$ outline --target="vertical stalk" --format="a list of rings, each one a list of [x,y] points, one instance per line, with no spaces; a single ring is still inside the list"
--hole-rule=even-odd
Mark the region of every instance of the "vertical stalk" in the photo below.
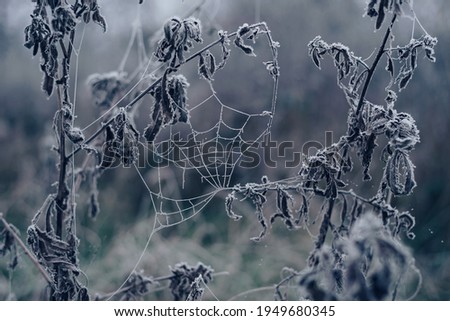
[[[68,91],[68,85],[70,65],[70,60],[73,49],[73,43],[75,35],[75,31],[71,31],[70,35],[69,46],[67,50],[62,40],[60,42],[60,46],[64,56],[62,66],[61,79],[63,79],[63,83],[57,85],[59,116],[59,129],[58,127],[59,144],[58,148],[59,154],[59,168],[58,189],[55,201],[56,207],[56,236],[62,239],[63,235],[63,229],[64,213],[67,208],[67,198],[69,194],[69,191],[66,184],[67,168],[68,160],[66,154],[66,145],[64,129],[64,112],[63,110],[64,104],[70,102],[70,97]]]
[[[65,118],[65,114],[64,107],[70,105],[70,96],[68,90],[68,85],[70,70],[70,60],[73,49],[73,43],[75,35],[74,29],[70,34],[69,46],[67,50],[63,41],[59,42],[61,50],[63,54],[62,67],[60,70],[59,75],[62,82],[57,84],[58,108],[59,118],[55,121],[58,121],[57,131],[59,146],[58,145],[59,159],[59,169],[58,188],[55,200],[56,214],[56,237],[62,240],[64,237],[63,232],[64,218],[68,205],[69,189],[67,185],[67,168],[69,160],[66,154],[66,137],[64,128]],[[65,277],[63,274],[65,274],[60,264],[56,263],[54,267],[56,271],[56,275],[57,289],[62,289]],[[52,289],[51,299],[54,300],[54,290]],[[67,301],[70,297],[59,298]]]
[[[67,188],[66,181],[67,163],[65,151],[65,136],[63,128],[64,117],[63,112],[63,104],[60,90],[60,86],[58,86],[58,91],[59,117],[59,122],[60,122],[58,131],[59,139],[59,171],[58,188],[57,195],[55,200],[56,208],[56,236],[62,239],[62,236],[64,213],[67,208],[67,196],[69,192]]]
[[[384,53],[387,42],[392,31],[393,25],[397,17],[398,16],[394,14],[391,21],[389,26],[386,31],[383,39],[376,56],[368,72],[358,103],[356,111],[356,116],[359,117],[361,113],[364,103],[365,97],[375,71]],[[335,198],[330,198],[328,201],[328,208],[323,218],[320,229],[319,237],[316,243],[316,249],[321,248],[325,241],[326,234],[327,234],[330,223],[332,213],[334,208],[335,202]],[[354,133],[349,139],[350,141],[356,139],[359,134],[359,127],[356,127]],[[342,174],[342,170],[340,169],[337,175],[337,177],[339,180]],[[343,156],[341,163],[341,168],[345,158]],[[347,150],[343,151],[346,155]]]
[[[374,73],[379,62],[384,53],[386,45],[392,30],[393,26],[394,23],[398,15],[394,14],[390,24],[386,31],[381,45],[378,51],[374,61],[371,67],[368,72],[360,97],[357,107],[356,114],[358,116],[360,115],[363,105],[366,94]]]

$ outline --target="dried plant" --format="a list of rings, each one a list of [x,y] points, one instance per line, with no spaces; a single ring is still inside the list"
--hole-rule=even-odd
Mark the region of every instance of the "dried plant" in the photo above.
[[[404,274],[409,270],[416,271],[413,258],[401,240],[402,235],[413,238],[414,217],[409,212],[399,210],[393,204],[393,198],[411,194],[416,184],[410,154],[421,138],[412,115],[394,109],[398,94],[408,85],[418,65],[418,56],[423,54],[431,61],[435,61],[434,50],[437,40],[426,33],[403,46],[394,46],[392,28],[407,6],[412,11],[410,0],[371,0],[367,7],[367,16],[376,18],[375,29],[382,29],[386,16],[392,16],[377,52],[370,65],[341,43],[328,43],[318,36],[307,45],[314,64],[320,69],[322,59],[329,55],[337,70],[337,84],[343,92],[349,105],[346,133],[335,143],[306,158],[296,176],[282,181],[272,182],[265,175],[259,183],[245,183],[229,186],[231,174],[225,173],[225,182],[221,181],[217,171],[211,174],[209,166],[194,167],[205,181],[211,180],[216,189],[212,196],[226,189],[225,209],[230,218],[237,221],[244,216],[233,208],[236,201],[251,200],[261,232],[251,240],[260,241],[267,236],[273,223],[279,220],[290,230],[308,229],[312,221],[314,202],[321,201],[318,215],[322,220],[305,268],[300,271],[290,268],[283,270],[285,276],[275,288],[275,299],[286,299],[285,285],[295,279],[300,299],[329,300],[341,299],[374,300],[395,299]],[[260,36],[267,39],[272,59],[263,63],[274,83],[271,110],[256,114],[269,120],[263,135],[269,133],[276,106],[278,80],[280,73],[278,62],[278,43],[274,41],[266,23],[244,24],[234,32],[219,31],[217,39],[193,54],[192,49],[202,42],[202,27],[199,19],[173,17],[165,23],[153,55],[159,63],[160,75],[146,88],[132,88],[131,100],[120,106],[132,78],[121,70],[90,76],[88,83],[97,106],[109,110],[99,118],[103,121],[91,136],[85,138],[85,131],[75,126],[76,115],[68,88],[75,35],[81,23],[95,22],[106,32],[107,25],[96,0],[34,0],[35,6],[30,25],[25,28],[25,46],[41,58],[42,89],[47,96],[54,96],[58,107],[52,120],[56,143],[54,150],[58,157],[58,180],[54,185],[56,190],[48,196],[40,210],[35,214],[27,231],[27,245],[21,243],[18,231],[0,216],[4,228],[0,232],[0,256],[10,254],[10,269],[17,265],[17,245],[24,249],[46,280],[50,300],[90,300],[89,291],[79,278],[83,273],[79,266],[76,206],[76,195],[83,179],[88,182],[90,213],[95,219],[100,213],[97,181],[104,172],[120,165],[130,167],[138,163],[141,138],[151,148],[163,130],[181,123],[190,125],[190,111],[188,107],[188,79],[179,72],[181,65],[196,61],[200,78],[211,85],[217,72],[224,67],[230,56],[232,45],[248,56],[256,56],[254,43]],[[96,296],[97,301],[111,298],[129,300],[144,297],[162,281],[169,281],[169,288],[175,300],[201,300],[204,286],[213,279],[213,269],[201,263],[194,267],[180,263],[171,268],[170,276],[152,277],[133,271],[118,290],[110,294]],[[358,160],[361,164],[363,180],[372,180],[371,168],[374,152],[380,142],[380,136],[384,136],[381,161],[384,167],[379,186],[371,198],[363,197],[347,187],[345,175],[355,171],[353,164]],[[386,89],[385,105],[369,102],[367,95],[374,73],[384,58],[390,79]],[[179,209],[173,213],[160,213],[167,222],[160,222],[156,212],[154,232],[185,220],[180,204],[187,202],[194,213],[204,208],[201,200],[198,207],[189,199],[174,202]],[[132,111],[148,94],[153,100],[147,127],[141,131],[135,124]],[[74,156],[83,151],[87,154],[81,168],[75,168]],[[264,207],[273,199],[277,210],[267,219]],[[183,217],[174,224],[170,221],[175,214]],[[220,57],[211,49],[219,46]],[[233,139],[241,138],[242,127]],[[163,201],[174,200],[158,194]]]
[[[151,146],[161,129],[180,123],[189,123],[189,112],[187,108],[188,79],[177,71],[180,66],[191,61],[198,61],[198,73],[210,82],[213,75],[224,66],[230,54],[231,39],[235,38],[235,45],[249,55],[254,49],[245,43],[243,36],[253,40],[260,34],[266,34],[275,57],[268,68],[277,77],[276,45],[271,39],[270,32],[265,23],[246,24],[233,33],[219,31],[218,39],[188,57],[195,45],[203,42],[201,24],[198,19],[190,17],[183,18],[173,17],[163,25],[163,34],[154,51],[154,56],[164,70],[161,76],[145,88],[134,88],[133,99],[123,107],[116,107],[122,101],[131,79],[121,70],[100,74],[92,74],[87,81],[97,106],[108,111],[102,116],[108,116],[93,135],[85,138],[85,130],[75,126],[76,115],[69,90],[75,35],[81,24],[95,22],[106,32],[107,25],[96,0],[34,0],[35,7],[31,16],[31,24],[25,28],[25,47],[32,50],[33,56],[40,55],[43,78],[42,89],[48,97],[54,96],[58,107],[53,120],[53,127],[56,143],[54,150],[58,156],[58,181],[54,184],[56,191],[48,196],[41,209],[35,214],[27,231],[27,245],[19,243],[38,267],[48,283],[48,300],[90,300],[88,290],[78,278],[83,274],[79,267],[79,241],[76,231],[76,195],[82,181],[87,180],[89,187],[89,204],[91,217],[96,218],[100,212],[97,181],[105,171],[118,165],[127,167],[135,165],[139,157],[138,146],[142,137]],[[188,299],[193,300],[201,299],[203,291],[201,286],[212,280],[212,268],[202,264],[192,267],[185,264],[177,264],[169,277],[152,278],[133,272],[125,281],[120,290],[111,295],[121,294],[120,299],[135,299],[147,294],[152,283],[165,279],[170,280],[170,290],[176,300]],[[1,255],[10,254],[10,270],[17,265],[17,242],[20,234],[1,217],[5,228],[1,230]],[[131,110],[148,94],[152,95],[154,103],[151,108],[149,125],[141,132],[135,126]],[[86,151],[86,159],[81,168],[74,168],[74,156],[82,151]],[[211,50],[215,46],[219,46],[222,52],[219,64]]]
[[[239,193],[251,200],[255,207],[255,212],[262,229],[260,235],[251,239],[258,241],[265,237],[275,220],[280,219],[289,230],[304,228],[308,229],[311,213],[311,203],[316,199],[323,199],[319,216],[322,220],[318,234],[315,238],[315,245],[308,259],[307,267],[300,271],[286,268],[287,276],[276,286],[276,299],[285,299],[286,295],[281,289],[295,278],[302,298],[317,300],[372,300],[395,299],[399,283],[407,270],[418,271],[414,266],[414,260],[401,241],[402,233],[412,239],[415,220],[410,212],[397,209],[392,204],[393,198],[411,194],[416,184],[414,177],[414,167],[409,154],[420,140],[419,131],[412,116],[404,112],[398,112],[395,108],[397,97],[394,84],[400,93],[409,83],[417,66],[417,58],[422,52],[430,61],[435,62],[434,50],[437,40],[426,32],[417,39],[412,39],[408,45],[393,47],[392,27],[402,13],[402,5],[410,5],[409,1],[370,1],[367,8],[367,16],[377,17],[375,29],[380,29],[387,13],[392,16],[371,66],[356,55],[346,46],[340,43],[327,44],[319,35],[308,44],[309,53],[314,64],[321,69],[321,60],[330,55],[337,70],[337,83],[344,93],[349,105],[347,132],[335,143],[319,150],[314,156],[307,156],[297,176],[283,182],[270,182],[265,176],[262,182],[236,186],[226,200],[226,209],[229,216],[236,220],[242,217],[235,213],[232,206]],[[370,170],[374,152],[380,136],[385,136],[387,142],[382,149],[383,172],[378,189],[371,198],[362,197],[346,186],[344,175],[353,171],[354,155],[358,157],[363,171],[362,180],[372,180]],[[369,87],[377,67],[384,57],[386,61],[386,69],[391,79],[386,88],[385,106],[374,104],[366,98]],[[275,194],[277,212],[271,215],[269,226],[263,211],[270,193]],[[295,207],[295,197],[300,197],[300,205]],[[349,206],[349,199],[353,199],[353,205]]]

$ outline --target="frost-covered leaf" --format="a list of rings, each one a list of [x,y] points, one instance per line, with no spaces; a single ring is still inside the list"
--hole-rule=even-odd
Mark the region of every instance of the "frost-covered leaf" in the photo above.
[[[281,219],[289,230],[295,229],[295,225],[289,204],[293,207],[293,197],[286,191],[280,186],[277,189],[277,208],[278,212],[271,216],[270,221],[271,225],[278,216]]]
[[[396,150],[387,162],[385,174],[388,185],[393,194],[397,196],[402,195],[409,195],[414,187],[417,185],[414,179],[414,166],[411,161],[407,153],[399,150]]]
[[[100,14],[99,10],[95,10],[92,15],[92,20],[97,24],[102,27],[103,32],[106,32],[107,30],[107,26],[106,21],[102,15]]]
[[[73,30],[74,30],[78,22],[78,20],[75,15],[71,7],[66,5],[61,5],[54,9],[52,14],[53,16],[51,23],[52,23],[53,30],[62,34],[69,34]]]
[[[162,62],[170,61],[172,67],[175,67],[176,63],[182,64],[185,62],[184,53],[189,51],[193,46],[193,41],[200,43],[204,40],[201,37],[201,24],[199,20],[191,17],[182,20],[177,17],[173,17],[164,24],[164,36],[158,43],[154,54],[157,59]]]
[[[158,86],[154,90],[150,92],[154,99],[154,103],[151,110],[151,123],[144,129],[144,137],[148,143],[152,143],[162,128],[168,125],[172,125],[180,122],[187,123],[189,120],[189,114],[187,108],[187,88],[189,84],[183,75],[178,75],[168,76],[170,69],[170,67],[164,74]]]
[[[231,51],[229,47],[230,45],[230,40],[226,31],[220,30],[218,31],[218,35],[220,38],[220,42],[222,54],[221,58],[222,58],[221,62],[217,65],[216,70],[222,69],[225,65],[230,55]]]
[[[386,136],[390,139],[390,144],[396,149],[407,151],[412,150],[417,143],[420,142],[420,138],[419,131],[416,126],[414,118],[408,113],[394,113],[391,120],[386,124]]]
[[[438,41],[437,42],[437,38],[429,36],[428,34],[424,36],[423,40],[426,56],[430,61],[435,62],[436,60],[435,56],[435,52],[434,48]]]
[[[372,17],[377,17],[376,22],[376,29],[379,29],[382,25],[387,13],[391,13],[400,16],[404,14],[403,6],[408,6],[411,10],[412,0],[370,0],[367,5],[366,12],[367,16]]]
[[[204,79],[212,81],[213,80],[213,76],[216,70],[216,65],[214,56],[208,49],[206,52],[202,53],[199,56],[198,69],[199,76],[200,74]]]
[[[320,61],[318,52],[317,50],[313,50],[311,54],[311,57],[313,61],[317,68],[321,69]]]
[[[388,54],[387,59],[386,71],[387,70],[389,72],[391,77],[394,77],[394,64],[392,59]]]
[[[241,219],[242,217],[242,216],[235,214],[232,207],[233,205],[234,200],[236,200],[235,193],[233,192],[226,197],[225,202],[226,212],[228,216],[232,219],[236,221]]]
[[[239,48],[246,54],[252,56],[256,56],[254,52],[254,50],[252,46],[246,44],[244,40],[244,36],[248,34],[253,29],[247,24],[245,24],[238,28],[237,34],[234,41],[235,46]]]
[[[398,77],[396,82],[398,82],[399,91],[402,91],[408,84],[412,77],[413,73],[413,72],[411,69],[410,71],[403,73],[401,73]]]

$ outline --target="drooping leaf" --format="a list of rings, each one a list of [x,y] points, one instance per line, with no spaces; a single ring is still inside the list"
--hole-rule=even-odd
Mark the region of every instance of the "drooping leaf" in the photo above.
[[[377,146],[376,142],[376,138],[377,136],[373,133],[372,133],[368,135],[364,134],[361,139],[361,143],[359,147],[358,154],[360,156],[362,165],[363,167],[364,180],[371,180],[371,175],[369,174],[369,170],[372,159],[372,156],[376,146]]]
[[[232,219],[236,221],[241,219],[242,217],[242,216],[235,214],[232,207],[233,205],[234,200],[236,199],[234,191],[226,197],[225,202],[226,212],[228,216]]]
[[[318,52],[317,50],[313,50],[311,56],[312,59],[314,63],[317,67],[319,69],[321,69],[319,57]]]
[[[412,71],[409,71],[405,73],[400,75],[399,78],[398,84],[399,88],[399,91],[402,91],[408,84],[412,77],[413,73]]]
[[[237,32],[237,34],[234,41],[235,46],[239,48],[246,54],[252,56],[256,56],[254,52],[254,50],[252,46],[245,44],[243,37],[248,33],[252,30],[251,29],[248,24],[243,24],[245,25],[240,26]]]
[[[417,185],[414,179],[414,166],[409,158],[409,155],[405,152],[399,150],[395,150],[393,154],[388,161],[386,165],[385,176],[389,187],[393,194],[397,196],[404,195],[409,195],[414,187]]]
[[[217,66],[216,70],[222,69],[225,65],[230,55],[231,51],[229,48],[230,43],[230,39],[229,39],[226,31],[220,30],[219,29],[218,33],[220,40],[222,55],[222,59],[221,61]]]
[[[413,70],[417,68],[417,48],[414,48],[413,50],[412,48],[410,60],[410,65],[412,69]]]
[[[394,77],[394,66],[392,57],[389,54],[387,57],[387,62],[386,69],[389,73],[391,77]]]
[[[173,17],[164,24],[164,36],[158,43],[154,54],[157,59],[162,62],[166,62],[170,61],[170,66],[175,67],[177,63],[182,64],[185,62],[184,53],[189,51],[193,45],[193,41],[200,43],[204,40],[201,37],[201,24],[199,20],[191,17],[182,20],[176,17]]]
[[[385,6],[388,0],[380,0],[378,11],[377,19],[376,24],[376,29],[379,29],[381,26],[384,20],[385,16]]]

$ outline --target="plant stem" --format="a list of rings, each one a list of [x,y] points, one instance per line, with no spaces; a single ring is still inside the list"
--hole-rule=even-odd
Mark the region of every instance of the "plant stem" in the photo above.
[[[397,15],[394,14],[390,24],[386,31],[382,42],[379,48],[376,56],[369,70],[368,69],[367,75],[358,103],[356,111],[356,117],[359,118],[364,104],[365,97],[375,71],[383,54],[384,54],[386,45],[392,30],[393,25],[396,19]],[[335,199],[329,199],[327,212],[325,214],[321,223],[319,237],[316,242],[316,249],[320,249],[324,243],[328,230],[335,203]],[[350,137],[350,141],[354,139],[359,135],[360,128],[356,126],[354,134]],[[337,177],[339,180],[342,174],[342,170],[340,169]],[[341,162],[341,168],[342,166],[344,157]]]
[[[360,97],[357,107],[356,114],[356,116],[359,116],[363,107],[366,94],[374,73],[379,62],[381,58],[385,51],[385,48],[393,27],[393,25],[398,15],[394,14],[390,24],[386,31],[381,45],[378,51],[374,61],[371,67],[368,72],[362,91]]]
[[[68,193],[66,184],[66,180],[67,160],[65,154],[65,134],[63,128],[64,116],[62,99],[61,94],[60,86],[58,86],[58,93],[59,115],[59,126],[58,130],[59,140],[59,144],[58,148],[59,154],[59,172],[58,187],[57,194],[55,199],[56,209],[56,236],[62,239],[62,231],[64,211],[65,211],[67,205],[66,200]]]
[[[69,104],[70,98],[68,91],[68,86],[70,61],[73,50],[73,44],[75,36],[75,32],[74,30],[70,32],[69,41],[69,45],[67,50],[62,39],[60,42],[60,46],[64,56],[62,66],[62,75],[63,83],[58,85],[58,89],[59,121],[59,145],[58,147],[60,159],[59,166],[59,174],[57,195],[55,200],[56,206],[56,236],[62,239],[64,213],[67,207],[67,198],[69,194],[69,191],[66,185],[67,167],[69,159],[66,156],[66,145],[64,127],[64,114],[63,107],[65,103]]]

